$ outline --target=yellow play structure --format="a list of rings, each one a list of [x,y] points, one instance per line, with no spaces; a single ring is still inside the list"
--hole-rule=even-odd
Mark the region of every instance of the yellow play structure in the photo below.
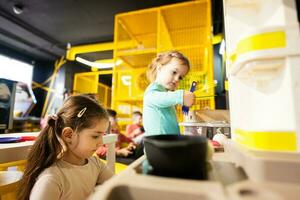
[[[151,60],[156,57],[157,53],[170,50],[178,50],[188,57],[191,63],[191,68],[190,72],[180,84],[180,88],[189,90],[192,81],[197,80],[198,86],[195,92],[196,97],[196,103],[191,109],[215,109],[214,90],[212,41],[211,20],[211,2],[208,0],[201,0],[170,5],[118,14],[115,17],[114,43],[107,43],[72,47],[67,51],[67,60],[76,60],[76,54],[113,50],[113,59],[111,62],[115,65],[112,69],[112,85],[111,96],[106,93],[111,91],[106,87],[102,87],[99,83],[99,74],[106,73],[106,70],[101,70],[85,73],[76,74],[73,89],[77,93],[87,93],[104,94],[100,100],[109,107],[109,101],[111,101],[111,107],[117,111],[120,118],[120,125],[130,123],[130,114],[135,110],[142,110],[143,93],[149,83],[145,75],[146,69]],[[183,118],[180,110],[178,110],[179,121]],[[96,63],[104,62],[100,60]]]

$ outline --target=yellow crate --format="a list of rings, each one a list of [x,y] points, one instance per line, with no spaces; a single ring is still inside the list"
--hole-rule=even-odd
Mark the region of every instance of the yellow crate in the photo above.
[[[99,83],[99,75],[112,73],[111,69],[106,71],[100,71],[90,72],[80,73],[76,73],[74,79],[74,83],[73,88],[74,94],[95,94],[95,96],[100,103],[105,107],[111,107],[111,88],[108,86],[101,83]]]
[[[90,72],[92,73],[76,73],[74,79],[73,89],[74,93],[97,93],[98,87],[98,76],[96,73]]]
[[[118,60],[122,60],[123,62],[124,63],[117,67],[118,71],[121,68],[126,68],[124,69],[133,68],[144,68],[148,66],[148,65],[152,60],[152,59],[156,57],[156,51],[151,49],[149,50],[135,50],[125,51],[118,53],[117,58]]]
[[[211,31],[211,20],[210,5],[210,1],[201,1],[197,2],[191,2],[161,7],[160,12],[159,29],[161,30],[159,36],[158,47],[159,51],[167,50],[165,46],[165,41],[169,41],[171,44],[170,48],[179,47],[185,47],[197,45],[211,45],[210,37]]]
[[[127,48],[118,48],[125,42],[129,43],[134,44],[134,48],[130,47],[126,49],[148,49],[151,48],[156,49],[157,33],[157,9],[148,9],[146,10],[129,12],[129,13],[118,14],[115,19],[115,36],[114,40],[116,45],[116,51],[119,52]]]
[[[202,96],[204,97],[200,97],[196,98],[195,103],[191,108],[190,106],[190,110],[204,110],[208,109],[210,110],[215,109],[215,105],[214,96],[210,96],[206,97]],[[182,106],[177,106],[176,108],[178,121],[181,122],[185,121],[184,120],[184,117],[182,111]]]
[[[208,74],[204,74],[201,72],[194,72],[192,71],[180,82],[179,87],[181,89],[189,90],[193,81],[196,81],[197,83],[196,89],[194,93],[196,97],[211,96],[215,95],[214,94],[215,85],[214,81],[210,79],[207,75]]]
[[[98,83],[98,89],[96,95],[97,100],[105,107],[111,107],[111,88],[106,85],[102,84],[103,83]]]
[[[149,83],[147,80],[146,75],[146,70],[147,69],[143,68],[141,69],[123,70],[117,71],[114,73],[114,77],[116,80],[116,84],[114,85],[115,95],[119,98],[114,98],[118,101],[128,101],[132,100],[134,101],[138,100],[142,100],[144,91]]]

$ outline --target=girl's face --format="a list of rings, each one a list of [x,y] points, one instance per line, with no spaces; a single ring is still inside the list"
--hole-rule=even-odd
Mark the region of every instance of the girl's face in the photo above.
[[[84,129],[79,132],[73,132],[72,136],[71,141],[70,143],[67,143],[68,149],[64,156],[64,160],[65,160],[73,164],[77,164],[80,165],[84,164],[86,159],[91,156],[93,155],[93,154],[103,143],[102,137],[106,132],[109,126],[109,121],[105,119],[103,119],[95,121],[95,125],[93,127]]]
[[[180,64],[178,59],[176,58],[172,58],[170,62],[162,66],[158,66],[157,71],[156,81],[168,90],[172,91],[176,90],[179,84],[179,81],[182,80],[187,73],[188,71],[188,67]]]
[[[136,116],[133,116],[133,123],[136,124],[142,124],[142,116],[138,115],[134,115]]]

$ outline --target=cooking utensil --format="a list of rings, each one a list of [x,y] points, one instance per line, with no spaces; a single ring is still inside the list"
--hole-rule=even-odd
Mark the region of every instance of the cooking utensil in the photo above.
[[[182,111],[184,115],[188,115],[189,111],[189,107],[188,106],[184,106],[183,104],[182,109]],[[190,92],[194,92],[196,90],[197,82],[195,81],[193,81],[191,85]]]
[[[183,178],[200,179],[207,179],[207,165],[206,161],[207,149],[207,138],[200,136],[176,135],[157,135],[153,136],[148,136],[144,138],[144,144],[147,158],[149,162],[156,174],[163,176],[167,176]]]

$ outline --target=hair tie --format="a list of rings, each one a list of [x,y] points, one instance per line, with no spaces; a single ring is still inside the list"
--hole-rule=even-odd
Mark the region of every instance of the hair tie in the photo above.
[[[54,126],[55,124],[55,122],[58,118],[59,117],[55,114],[50,114],[52,115],[48,115],[47,118],[47,124],[51,126]]]
[[[85,106],[82,110],[81,109],[77,115],[78,118],[81,118],[83,114],[84,114],[87,109]]]

